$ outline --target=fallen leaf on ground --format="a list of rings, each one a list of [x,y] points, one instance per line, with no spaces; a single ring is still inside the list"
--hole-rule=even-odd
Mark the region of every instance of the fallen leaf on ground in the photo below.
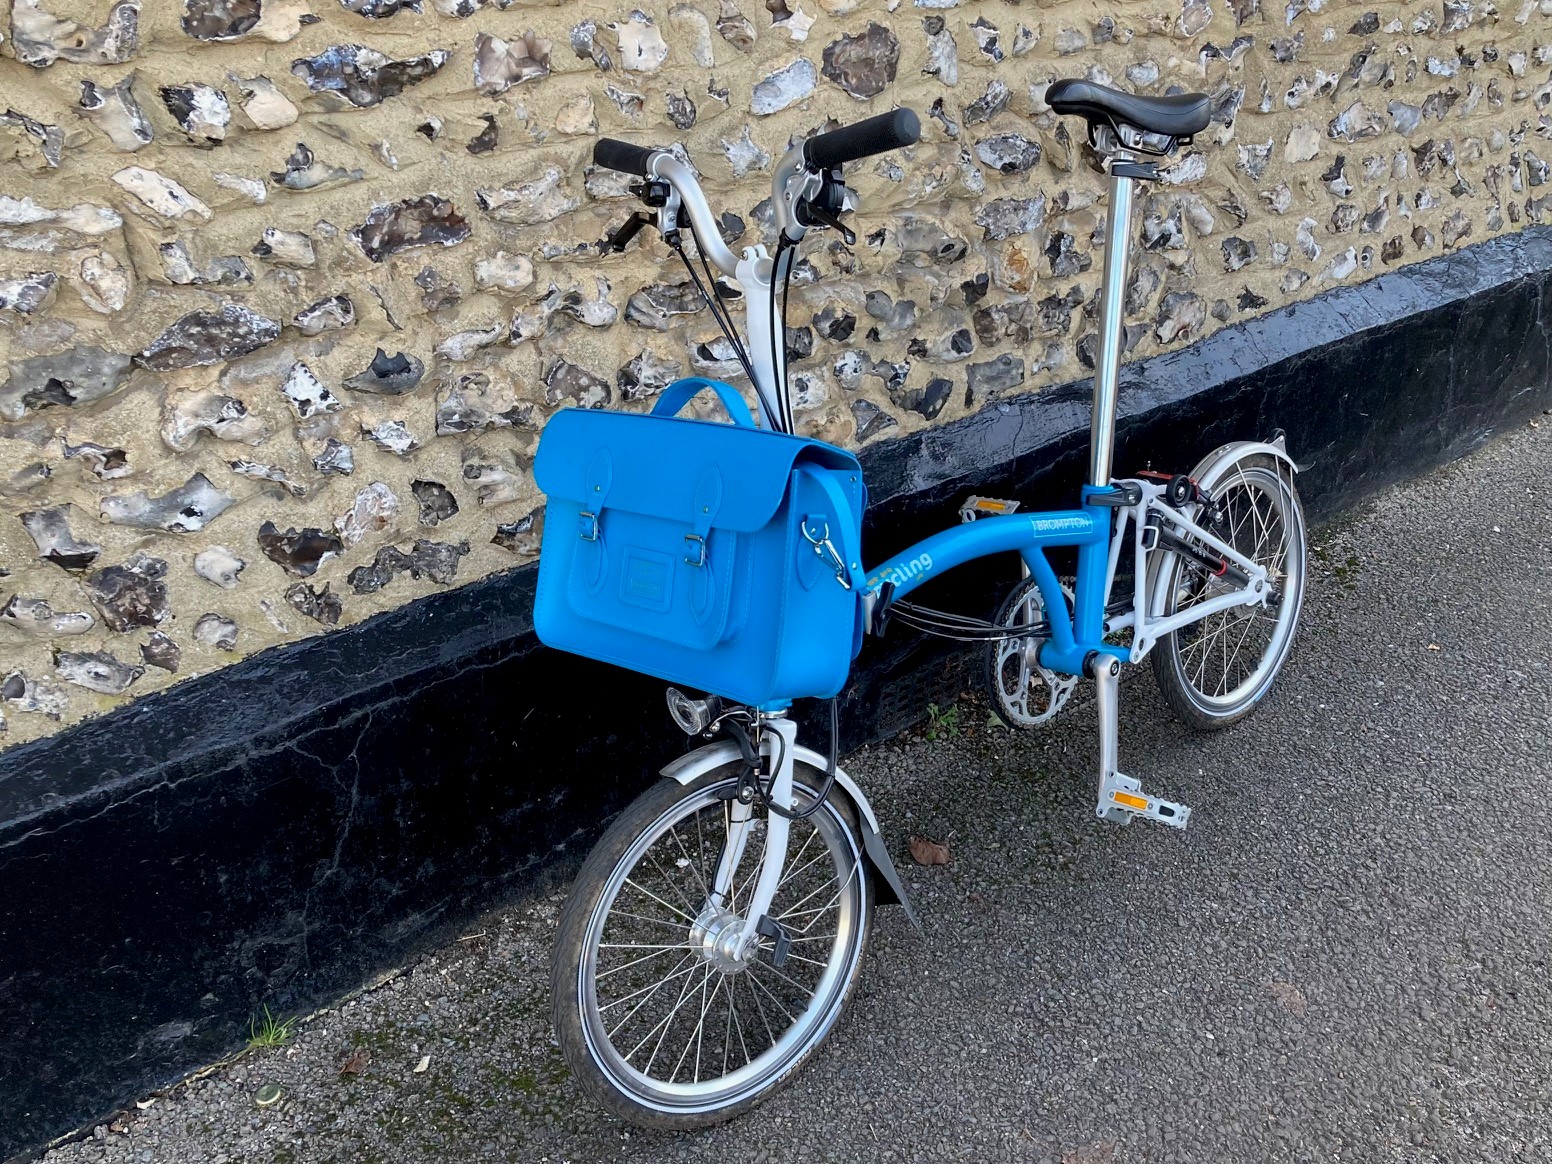
[[[429,1055],[421,1056],[421,1058],[413,1069],[413,1073],[425,1073],[429,1068],[431,1058]]]
[[[1305,1014],[1307,1009],[1307,999],[1301,989],[1292,984],[1284,982],[1273,982],[1268,984],[1267,989],[1282,1005],[1290,1013],[1301,1016]]]
[[[945,865],[951,862],[951,854],[947,845],[921,836],[913,835],[908,839],[908,849],[913,860],[923,866]]]
[[[340,1076],[361,1074],[369,1064],[371,1060],[370,1052],[364,1048],[358,1048],[345,1057],[339,1068]]]

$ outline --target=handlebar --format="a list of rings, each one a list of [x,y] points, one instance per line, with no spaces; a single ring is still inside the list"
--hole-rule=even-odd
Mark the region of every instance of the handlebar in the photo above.
[[[788,150],[773,173],[773,203],[779,232],[790,244],[800,240],[812,218],[799,213],[800,208],[817,206],[813,199],[835,181],[826,173],[852,161],[919,142],[922,128],[914,110],[901,108],[808,139]],[[688,216],[710,263],[725,274],[735,275],[739,260],[725,244],[693,170],[667,149],[649,147],[607,138],[596,141],[592,159],[597,166],[668,183],[678,197],[661,212],[671,221],[680,210]],[[818,216],[818,221],[837,226],[834,217]]]
[[[909,108],[900,108],[838,129],[809,138],[802,144],[804,160],[810,165],[820,169],[830,169],[845,163],[913,144],[920,140],[921,128],[917,114]]]
[[[648,177],[652,155],[660,151],[654,148],[638,146],[627,142],[605,138],[596,142],[593,155],[594,164],[606,168],[643,177]]]

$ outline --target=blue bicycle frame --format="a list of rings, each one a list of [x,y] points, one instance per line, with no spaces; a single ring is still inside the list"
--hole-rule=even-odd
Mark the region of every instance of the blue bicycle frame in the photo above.
[[[902,597],[937,575],[978,558],[1002,552],[1018,552],[1036,582],[1046,610],[1051,634],[1041,650],[1040,661],[1055,672],[1078,676],[1085,674],[1085,661],[1096,652],[1127,661],[1131,649],[1103,642],[1109,589],[1113,507],[1092,503],[1094,495],[1115,492],[1112,486],[1100,488],[1090,485],[1083,488],[1081,508],[984,517],[953,527],[925,539],[868,572],[864,599],[875,604],[885,583],[892,584],[891,599]],[[1046,554],[1047,548],[1074,547],[1079,551],[1072,617],[1067,618],[1068,601]]]

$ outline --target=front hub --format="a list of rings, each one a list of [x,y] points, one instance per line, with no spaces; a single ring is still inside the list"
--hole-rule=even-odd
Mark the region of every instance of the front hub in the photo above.
[[[746,920],[735,913],[709,907],[695,922],[690,932],[690,944],[697,946],[704,959],[725,974],[742,972],[748,964],[739,957],[745,945]]]

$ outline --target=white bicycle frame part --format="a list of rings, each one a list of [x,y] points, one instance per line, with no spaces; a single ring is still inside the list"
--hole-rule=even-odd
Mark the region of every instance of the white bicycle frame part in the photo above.
[[[768,812],[765,824],[765,846],[758,877],[752,896],[742,909],[744,924],[735,956],[741,959],[752,952],[760,938],[755,926],[768,914],[784,869],[791,821],[778,812]],[[767,758],[774,753],[777,740],[781,743],[780,761],[772,778],[768,794],[774,805],[790,810],[795,806],[792,791],[797,725],[789,719],[782,718],[767,721],[762,735],[761,754]],[[712,889],[713,897],[719,906],[726,908],[732,906],[733,878],[747,846],[753,823],[753,805],[732,801],[729,835]]]
[[[1106,633],[1130,627],[1134,631],[1129,662],[1136,663],[1146,656],[1159,638],[1220,611],[1237,606],[1264,603],[1267,592],[1266,570],[1240,553],[1234,547],[1161,500],[1164,488],[1147,481],[1131,480],[1124,483],[1140,486],[1144,497],[1139,504],[1119,509],[1110,553],[1106,591],[1107,599],[1113,586],[1121,541],[1130,532],[1134,544],[1135,561],[1149,563],[1149,568],[1134,571],[1132,609],[1106,622]],[[1164,617],[1154,617],[1153,612],[1163,607],[1150,604],[1151,563],[1155,557],[1173,552],[1144,546],[1148,514],[1155,513],[1178,533],[1193,538],[1224,557],[1247,575],[1247,584],[1227,590],[1186,610]]]
[[[1135,572],[1132,609],[1105,620],[1106,634],[1129,628],[1134,631],[1129,662],[1140,662],[1162,637],[1224,609],[1242,605],[1265,604],[1267,593],[1265,571],[1231,546],[1161,500],[1165,487],[1144,480],[1130,479],[1125,482],[1142,490],[1143,500],[1137,505],[1119,509],[1110,547],[1105,592],[1108,605],[1124,540],[1130,530],[1136,561],[1146,562],[1145,569]],[[1245,572],[1249,580],[1245,586],[1227,590],[1213,598],[1174,615],[1154,618],[1152,612],[1162,610],[1166,596],[1168,571],[1162,568],[1174,551],[1157,548],[1145,550],[1143,544],[1146,519],[1149,512],[1157,513],[1180,533],[1189,534],[1217,552]],[[1269,442],[1235,441],[1220,447],[1201,461],[1191,476],[1201,487],[1211,492],[1225,468],[1248,455],[1263,454],[1278,460],[1295,472],[1300,469],[1285,449],[1281,433]]]
[[[745,343],[755,378],[754,387],[761,425],[775,431],[793,432],[790,404],[784,401],[778,386],[785,384],[785,336],[779,338],[772,358],[772,332],[775,315],[774,286],[777,276],[771,256],[763,245],[744,247],[739,257],[722,241],[720,227],[692,168],[670,152],[660,150],[651,157],[651,177],[667,182],[674,193],[659,214],[659,227],[664,233],[677,228],[680,211],[690,220],[697,242],[711,267],[738,283],[744,300]],[[796,218],[797,203],[817,188],[820,178],[805,167],[801,144],[788,151],[776,168],[773,180],[773,200],[779,233],[794,246],[805,236],[806,229]]]
[[[880,878],[879,899],[885,902],[892,900],[901,905],[911,923],[919,928],[919,921],[880,833],[878,819],[866,795],[851,776],[837,766],[834,792],[845,796],[857,812],[865,853]],[[661,775],[687,786],[706,773],[738,761],[742,757],[738,746],[730,740],[721,740],[681,756],[661,769]],[[827,771],[828,759],[817,752],[789,741],[788,754],[790,764],[800,763],[820,773]],[[740,837],[731,840],[728,849],[738,848],[736,858],[725,852],[724,859],[732,861],[727,870],[735,868],[747,845],[748,829],[743,829]],[[767,866],[775,864],[773,888],[778,885],[785,852],[776,862],[772,861],[773,851],[768,844],[765,860]],[[734,823],[738,824],[740,808],[746,822],[752,814],[751,806],[740,806],[735,799],[733,803]],[[780,821],[785,831],[788,821],[771,813],[768,828]],[[760,915],[751,908],[743,916],[756,923]],[[719,865],[717,892],[721,890],[722,869]],[[778,719],[768,722],[769,726],[791,722]],[[770,900],[766,899],[761,908],[768,909]],[[762,883],[766,876],[766,869],[762,868]]]
[[[1229,442],[1210,453],[1197,464],[1191,475],[1200,487],[1210,492],[1215,491],[1224,472],[1247,456],[1263,455],[1288,466],[1290,473],[1300,472],[1301,468],[1286,451],[1284,436],[1280,431],[1271,441],[1251,441]],[[1154,551],[1148,563],[1146,577],[1150,610],[1162,610],[1167,596],[1169,571],[1163,568],[1168,562],[1167,554]],[[1155,630],[1154,641],[1174,628]],[[1193,611],[1201,609],[1203,617],[1212,610],[1193,607]],[[1133,661],[1140,659],[1142,655],[1134,655]]]

